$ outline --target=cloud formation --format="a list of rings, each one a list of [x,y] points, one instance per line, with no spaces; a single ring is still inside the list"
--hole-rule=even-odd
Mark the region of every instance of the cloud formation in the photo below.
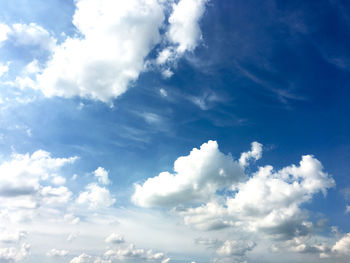
[[[201,146],[200,149],[194,148],[188,156],[179,157],[174,163],[174,174],[167,172],[162,172],[156,177],[147,179],[143,184],[135,184],[135,192],[131,200],[136,204],[143,207],[160,206],[175,206],[185,203],[209,200],[216,191],[238,182],[245,177],[242,167],[229,155],[222,154],[219,149],[216,141],[209,141]]]
[[[182,0],[178,2],[157,0],[132,0],[128,1],[98,0],[78,0],[74,1],[76,8],[72,22],[76,29],[76,35],[67,37],[62,42],[58,43],[55,37],[42,27],[34,23],[24,24],[17,23],[12,25],[0,24],[0,43],[8,41],[12,46],[32,46],[44,51],[49,51],[50,55],[38,64],[38,58],[34,57],[32,62],[36,65],[35,70],[26,68],[11,84],[22,89],[27,87],[39,90],[47,97],[57,96],[66,98],[79,97],[94,100],[98,100],[113,105],[113,100],[127,91],[135,82],[141,73],[153,68],[154,55],[158,57],[154,60],[158,66],[154,68],[161,71],[163,76],[168,77],[174,75],[170,69],[175,62],[187,52],[193,52],[201,39],[201,31],[198,23],[204,12],[206,0]],[[8,69],[3,66],[0,72],[4,73]],[[172,9],[169,16],[168,8]]]
[[[293,164],[276,171],[271,165],[259,167],[257,171],[249,176],[244,173],[250,159],[256,160],[262,157],[262,144],[253,141],[251,151],[242,153],[240,158],[236,161],[232,156],[221,153],[215,140],[205,143],[198,149],[193,149],[188,156],[179,157],[174,164],[175,174],[164,172],[155,177],[147,179],[143,185],[136,184],[134,194],[132,198],[135,204],[145,207],[158,206],[175,207],[174,211],[183,217],[185,224],[200,230],[218,230],[224,228],[229,228],[240,233],[258,234],[262,237],[272,240],[295,240],[302,237],[308,236],[314,232],[315,226],[309,218],[309,213],[301,207],[319,193],[326,195],[328,189],[335,185],[333,178],[323,170],[322,164],[312,155],[304,155],[298,165]],[[256,246],[255,242],[249,240],[245,243],[229,239],[216,249],[219,256],[242,256]],[[325,254],[329,249],[324,245],[311,244],[304,247],[299,243],[294,246],[301,253],[312,251]],[[344,251],[342,243],[346,244],[346,238],[335,246],[340,247],[339,251]],[[224,191],[217,191],[221,189],[227,189]]]

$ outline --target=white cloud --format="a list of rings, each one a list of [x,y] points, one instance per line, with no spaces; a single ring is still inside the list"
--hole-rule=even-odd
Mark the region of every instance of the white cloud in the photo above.
[[[189,202],[206,200],[210,199],[217,190],[238,182],[245,176],[241,167],[230,155],[226,155],[220,152],[216,141],[209,141],[203,144],[199,149],[194,148],[188,156],[179,157],[174,164],[174,174],[167,172],[162,172],[156,177],[147,179],[143,185],[135,184],[135,192],[131,200],[137,205],[146,207],[153,206],[170,206]]]
[[[106,243],[116,244],[120,244],[125,242],[124,238],[121,236],[115,233],[112,233],[112,234],[108,236],[105,240]]]
[[[86,186],[86,191],[85,191],[81,193],[80,194],[76,200],[76,203],[80,205],[86,205],[88,208],[93,210],[106,208],[112,206],[115,202],[116,201],[111,195],[109,191],[109,190],[104,187],[101,187],[94,183],[90,184]]]
[[[251,241],[235,240],[228,240],[223,243],[223,245],[218,248],[216,252],[217,252],[217,254],[225,257],[236,256],[243,256],[249,251],[253,250],[256,245],[257,244]]]
[[[28,255],[30,250],[30,246],[26,244],[23,244],[20,249],[14,248],[16,247],[4,248],[0,248],[0,262],[5,263],[12,263],[19,262],[26,258]]]
[[[5,24],[1,23],[0,24],[0,45],[3,42],[7,40],[8,36],[7,37],[8,32],[12,31],[11,30],[9,26]]]
[[[334,186],[334,181],[327,173],[323,172],[323,168],[320,162],[311,155],[303,156],[299,166],[292,165],[275,172],[271,166],[262,167],[245,182],[232,189],[237,193],[232,197],[227,195],[225,203],[211,202],[196,208],[191,208],[187,210],[180,212],[184,217],[185,223],[201,229],[210,229],[224,227],[235,227],[244,231],[264,233],[279,238],[289,239],[295,236],[302,236],[310,233],[313,227],[312,222],[307,221],[308,214],[299,207],[304,203],[310,201],[313,196],[320,192],[326,193],[327,189]]]
[[[52,58],[48,63],[42,74],[38,75],[38,87],[47,97],[59,96],[68,98],[78,96],[110,103],[115,98],[123,94],[144,69],[144,59],[161,39],[159,31],[164,19],[163,6],[156,0],[115,1],[111,0],[77,0],[76,4],[77,8],[73,18],[73,23],[83,36],[72,38],[68,37],[64,42],[54,48]]]
[[[168,37],[169,41],[177,45],[177,52],[193,51],[195,49],[202,37],[201,32],[199,25],[199,21],[204,13],[205,9],[206,0],[180,0],[178,3],[173,5],[173,11],[169,19],[170,26],[168,32]]]
[[[56,176],[53,177],[52,180],[51,180],[54,185],[64,185],[66,183],[66,179],[64,177],[56,175]]]
[[[239,158],[239,163],[244,167],[248,165],[248,161],[251,159],[259,160],[262,156],[262,144],[261,144],[257,142],[253,142],[251,145],[251,150],[247,152],[242,153],[240,159]]]
[[[172,5],[173,10],[168,20],[169,24],[168,30],[166,33],[166,37],[169,45],[159,52],[159,53],[155,63],[161,66],[167,65],[173,65],[186,51],[191,52],[197,47],[202,38],[201,30],[199,24],[201,18],[204,13],[207,0],[181,0]],[[170,78],[174,73],[169,68],[165,68],[162,73],[164,77]]]
[[[23,231],[18,231],[10,232],[5,229],[0,229],[1,230],[0,237],[0,242],[7,243],[17,243],[23,239],[27,237],[27,232]]]
[[[7,40],[13,42],[14,45],[21,46],[38,46],[44,50],[51,50],[55,47],[56,43],[56,39],[52,37],[50,33],[42,27],[34,23],[27,24],[23,24],[17,23],[18,24],[13,24],[7,32]]]
[[[336,253],[341,255],[345,255],[349,256],[350,254],[350,233],[348,233],[345,235],[338,241],[336,243],[332,248],[332,251]]]
[[[2,77],[7,71],[8,73],[9,67],[9,63],[5,64],[4,64],[0,62],[0,77]]]
[[[98,180],[101,184],[106,185],[110,184],[110,181],[108,177],[108,171],[107,171],[102,167],[98,167],[94,172],[94,176],[98,178]]]
[[[68,255],[69,253],[69,251],[65,250],[52,249],[46,253],[47,256],[52,257],[64,257]]]
[[[40,150],[38,150],[31,155],[27,154],[13,154],[11,160],[0,163],[0,196],[9,197],[28,195],[30,195],[38,191],[40,187],[40,180],[46,180],[56,172],[63,166],[67,164],[72,163],[76,160],[76,157],[66,158],[52,158],[50,153]]]
[[[71,199],[72,193],[67,187],[59,186],[61,187],[55,188],[54,188],[50,186],[46,186],[41,189],[40,194],[40,195],[42,202],[48,205],[56,205],[60,204],[62,205],[67,204],[70,199]]]
[[[37,73],[41,70],[40,69],[39,65],[38,60],[35,59],[29,63],[25,66],[24,71],[25,74],[30,74],[28,75]]]
[[[161,88],[159,91],[161,96],[163,97],[167,97],[168,95],[167,91],[165,89]]]
[[[169,78],[175,73],[169,69],[166,69],[162,71],[162,76],[165,78]]]
[[[136,259],[140,260],[155,261],[163,263],[167,263],[170,259],[166,257],[164,253],[155,253],[151,250],[140,249],[135,247],[133,244],[128,245],[128,246],[121,248],[110,249],[103,254],[106,259],[115,260]]]
[[[73,258],[70,262],[71,263],[90,263],[92,258],[91,257],[91,256],[84,253],[82,254],[77,257]]]

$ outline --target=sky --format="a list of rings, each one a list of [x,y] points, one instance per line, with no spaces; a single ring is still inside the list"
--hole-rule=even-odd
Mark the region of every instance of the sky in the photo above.
[[[350,141],[350,4],[344,0],[267,0],[263,1],[225,0],[2,0],[0,4],[0,263],[142,263],[273,263],[324,262],[350,262],[350,183],[349,179]]]

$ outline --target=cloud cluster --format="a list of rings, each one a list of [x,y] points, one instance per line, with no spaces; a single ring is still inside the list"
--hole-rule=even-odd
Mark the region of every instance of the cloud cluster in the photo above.
[[[246,233],[255,233],[272,240],[290,240],[309,235],[314,232],[314,224],[309,219],[308,211],[302,208],[303,203],[310,202],[315,195],[319,193],[326,195],[327,190],[335,185],[333,178],[324,171],[321,163],[311,155],[304,155],[298,165],[293,164],[276,171],[272,166],[268,165],[259,168],[255,173],[248,175],[244,173],[249,161],[260,159],[262,155],[262,145],[253,141],[251,151],[242,153],[240,158],[236,161],[232,156],[221,153],[215,140],[205,143],[198,149],[193,149],[189,155],[176,159],[174,166],[175,174],[164,172],[155,177],[147,179],[142,185],[136,184],[132,199],[136,205],[147,207],[155,206],[174,207],[176,212],[183,217],[185,224],[201,230],[209,230],[227,228]],[[221,255],[241,256],[255,247],[255,242],[242,243],[228,240],[216,251]],[[319,247],[318,253],[325,253],[327,249],[323,250]],[[315,245],[305,249],[316,249]],[[176,205],[183,208],[177,209]],[[300,252],[303,252],[300,246]]]
[[[56,176],[56,172],[62,167],[67,164],[73,163],[77,159],[76,157],[64,158],[52,158],[49,152],[39,150],[30,155],[28,154],[13,154],[11,160],[0,163],[0,198],[20,197],[32,195],[40,190],[40,182],[45,181]],[[49,189],[47,189],[42,192],[44,195],[48,193]]]
[[[245,177],[242,167],[230,155],[226,155],[220,152],[216,141],[209,141],[203,144],[199,149],[194,148],[188,156],[179,157],[174,163],[174,174],[167,172],[162,172],[156,177],[147,179],[142,185],[138,184],[135,185],[135,192],[132,199],[135,204],[145,207],[156,206],[173,206],[191,202],[203,202],[203,200],[209,200],[216,191],[238,182]]]
[[[9,41],[16,46],[36,46],[43,50],[51,51],[56,45],[57,40],[45,29],[39,25],[35,23],[25,24],[17,23],[10,26],[4,25],[0,26],[0,30],[1,32],[1,27],[5,28],[6,35],[1,39]]]
[[[174,74],[170,69],[173,65],[186,51],[191,52],[195,49],[202,38],[201,28],[200,30],[199,22],[204,13],[207,0],[181,0],[172,5],[173,10],[168,20],[169,24],[167,33],[166,34],[166,39],[167,45],[158,55],[156,62],[159,65],[164,69],[162,73],[164,77],[170,77]]]
[[[111,248],[104,252],[102,256],[94,257],[84,253],[78,256],[73,258],[70,263],[108,263],[121,262],[128,260],[134,260],[138,262],[152,262],[167,263],[171,260],[164,253],[158,252],[154,252],[150,249],[137,248],[134,244],[126,243],[123,237],[115,233],[113,233],[106,237],[105,242],[111,245],[115,245]]]
[[[29,255],[30,251],[30,246],[27,244],[22,244],[22,246],[18,249],[14,247],[4,248],[0,248],[0,262],[7,263],[12,263],[19,262],[23,260]]]
[[[107,208],[111,206],[115,203],[116,199],[112,197],[108,189],[104,187],[102,187],[94,183],[91,183],[85,187],[85,191],[81,193],[80,194],[76,200],[76,203],[80,205],[84,205],[88,207],[89,209],[93,210]]]
[[[100,183],[104,185],[106,185],[110,184],[110,179],[109,181],[108,174],[109,174],[108,171],[106,171],[103,167],[99,167],[94,171],[94,175],[97,179],[98,178],[99,183]]]
[[[35,23],[6,25],[0,23],[0,43],[7,41],[15,46],[35,46],[44,51],[50,51],[47,61],[43,61],[32,71],[24,70],[22,75],[17,77],[13,84],[21,88],[28,87],[42,91],[45,96],[49,97],[56,96],[68,98],[78,96],[84,98],[101,101],[112,105],[112,100],[124,93],[127,89],[135,83],[141,73],[149,69],[148,65],[154,64],[152,56],[157,56],[156,62],[157,68],[161,70],[163,75],[170,77],[173,73],[169,69],[175,60],[179,59],[186,52],[192,52],[198,44],[201,38],[201,31],[198,23],[204,12],[206,0],[182,0],[177,2],[157,0],[136,0],[124,1],[102,0],[74,0],[76,7],[72,22],[78,33],[73,36],[67,36],[65,40],[60,43],[45,29]],[[161,44],[162,48],[159,55],[155,55],[158,51]],[[2,67],[1,73],[7,71],[7,67]],[[168,11],[169,7],[173,8],[169,16]],[[38,57],[34,57],[32,62],[37,62]],[[168,23],[165,21],[168,15]]]

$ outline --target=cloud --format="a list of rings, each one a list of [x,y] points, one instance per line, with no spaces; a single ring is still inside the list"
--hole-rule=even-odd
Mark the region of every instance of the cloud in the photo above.
[[[84,253],[78,256],[73,258],[70,262],[71,263],[90,263],[91,261],[91,256]]]
[[[7,32],[7,40],[12,42],[15,46],[38,46],[44,50],[51,50],[55,47],[56,43],[56,39],[52,37],[48,31],[42,27],[34,23],[27,24],[23,24],[17,23],[18,24],[13,24]]]
[[[168,263],[170,260],[170,258],[166,257],[164,253],[155,253],[151,250],[140,249],[135,247],[132,243],[127,246],[122,248],[117,248],[109,250],[104,253],[104,258],[112,260],[117,260],[134,259],[146,261],[155,261],[163,263]]]
[[[19,262],[26,258],[28,255],[30,251],[30,246],[26,244],[23,244],[20,249],[14,248],[16,247],[4,248],[0,248],[0,262],[5,263],[10,263]]]
[[[194,148],[188,156],[179,157],[174,163],[174,174],[167,172],[162,172],[156,177],[147,179],[142,185],[135,183],[135,192],[131,200],[136,204],[143,207],[158,206],[172,206],[185,203],[207,200],[218,190],[241,180],[245,177],[244,173],[241,167],[230,155],[226,155],[219,151],[217,141],[209,141],[203,144],[199,149]]]
[[[47,60],[37,64],[38,58],[34,58],[33,64],[23,70],[22,74],[12,81],[12,85],[23,89],[28,87],[40,91],[47,97],[57,96],[66,98],[79,97],[87,99],[96,100],[113,105],[113,100],[121,95],[134,85],[141,73],[153,68],[161,71],[163,77],[168,78],[174,74],[171,68],[179,58],[187,52],[191,52],[196,48],[202,37],[199,22],[205,10],[206,0],[182,0],[177,2],[158,0],[132,0],[128,1],[98,0],[78,0],[74,2],[76,7],[72,22],[76,29],[76,35],[67,37],[60,43],[44,28],[34,23],[26,24],[17,23],[12,25],[0,24],[0,42],[8,41],[15,46],[29,46],[38,47],[42,50],[50,52]],[[168,14],[169,4],[172,4],[172,13]],[[161,51],[156,56],[157,51],[161,46]]]
[[[9,63],[5,64],[4,64],[0,62],[0,77],[1,77],[6,73],[8,72],[9,68]]]
[[[101,187],[94,183],[91,183],[84,188],[87,190],[81,193],[80,194],[76,200],[76,203],[80,205],[84,205],[88,207],[89,209],[93,210],[107,208],[111,206],[115,203],[116,199],[113,198],[110,193],[109,190],[104,187]]]
[[[120,244],[125,242],[124,238],[121,236],[115,233],[112,233],[112,234],[107,237],[106,236],[105,242],[107,243],[116,244]]]
[[[159,52],[156,62],[159,65],[166,65],[170,66],[186,52],[193,52],[202,38],[201,30],[199,24],[201,18],[204,13],[207,0],[180,0],[172,6],[173,10],[168,20],[169,24],[166,34],[166,39],[169,45]],[[171,77],[172,73],[167,67],[163,71],[163,75],[166,77]]]
[[[103,167],[99,167],[93,172],[94,174],[94,176],[98,178],[98,182],[104,185],[106,185],[110,184],[110,181],[108,177],[108,171],[106,171]]]
[[[46,186],[41,189],[40,193],[40,197],[43,203],[50,205],[54,204],[57,205],[57,204],[66,205],[71,198],[72,196],[72,192],[66,187],[61,186],[57,188],[55,188],[50,186]]]
[[[68,255],[69,251],[65,250],[62,250],[52,249],[45,254],[49,257],[64,257]]]
[[[243,153],[237,162],[230,156],[220,152],[215,141],[206,142],[198,149],[193,149],[189,155],[180,157],[174,162],[174,173],[164,172],[153,178],[149,178],[142,184],[136,184],[132,201],[139,206],[146,207],[158,206],[173,208],[172,211],[183,217],[184,223],[199,230],[219,230],[225,228],[229,228],[238,233],[250,235],[256,235],[273,243],[277,240],[281,242],[295,240],[290,245],[297,253],[320,253],[324,258],[330,249],[324,244],[295,242],[296,238],[307,237],[316,231],[317,227],[309,218],[309,211],[303,208],[304,204],[311,201],[314,196],[320,193],[326,194],[328,189],[334,187],[335,183],[332,177],[324,171],[322,164],[313,155],[303,155],[298,165],[293,164],[276,171],[270,164],[259,168],[255,172],[247,176],[244,172],[251,159],[256,160],[262,157],[262,144],[253,141],[251,150]],[[222,258],[243,256],[245,252],[253,249],[256,245],[254,240],[241,241],[228,240],[215,249]],[[221,242],[217,242],[210,247],[215,247]]]
[[[23,239],[27,237],[27,232],[23,231],[21,231],[9,232],[8,230],[4,229],[0,229],[1,231],[0,237],[0,241],[4,243],[17,243]]]
[[[62,185],[66,183],[66,179],[64,177],[60,176],[56,175],[58,176],[54,176],[51,181],[53,181],[51,182],[55,185]]]
[[[246,152],[242,153],[240,158],[239,161],[240,165],[244,167],[248,165],[248,161],[251,159],[259,160],[262,156],[262,144],[261,144],[257,142],[253,142],[251,145],[251,151]]]
[[[226,257],[234,256],[238,256],[242,257],[243,256],[249,251],[253,250],[256,245],[257,244],[251,241],[233,240],[228,240],[223,243],[223,245],[218,248],[216,252],[218,255]]]
[[[167,91],[165,89],[161,88],[159,90],[161,96],[163,97],[167,97],[168,95]]]
[[[105,0],[101,1],[95,0],[78,0],[76,4],[76,10],[73,18],[73,22],[82,37],[69,37],[61,44],[56,46],[53,51],[53,56],[42,73],[37,77],[40,90],[48,97],[57,96],[69,98],[77,96],[110,103],[110,101],[124,93],[144,69],[145,58],[160,40],[159,29],[162,25],[164,19],[163,6],[156,0],[147,1],[143,0],[121,1]]]
[[[272,166],[268,166],[262,167],[246,181],[233,188],[236,193],[233,197],[227,196],[225,202],[221,203],[215,201],[207,203],[199,207],[188,209],[179,213],[184,217],[185,223],[201,229],[211,229],[221,227],[231,227],[240,229],[249,232],[257,232],[269,235],[275,238],[290,239],[296,236],[301,236],[309,234],[313,228],[313,223],[307,220],[308,214],[300,208],[302,204],[311,200],[314,195],[320,192],[326,193],[327,189],[334,186],[334,180],[324,171],[321,163],[311,155],[304,155],[298,166],[291,165],[275,172]]]
[[[62,167],[67,164],[73,163],[78,157],[62,158],[52,158],[50,153],[42,150],[38,150],[32,154],[13,154],[11,160],[0,163],[0,197],[12,197],[30,195],[40,190],[40,181],[44,181],[51,177]]]
[[[8,34],[11,30],[9,26],[5,24],[1,23],[0,24],[0,45],[3,42],[7,40],[8,36]]]
[[[350,254],[350,233],[345,234],[340,240],[338,240],[332,248],[332,252],[334,252],[341,255],[345,255],[349,256]]]
[[[202,37],[201,32],[199,25],[199,21],[203,14],[204,13],[206,0],[181,0],[176,4],[174,4],[173,8],[173,12],[169,18],[169,22],[170,26],[168,32],[167,31],[169,41],[177,45],[177,52],[193,51],[196,47],[199,41]]]

